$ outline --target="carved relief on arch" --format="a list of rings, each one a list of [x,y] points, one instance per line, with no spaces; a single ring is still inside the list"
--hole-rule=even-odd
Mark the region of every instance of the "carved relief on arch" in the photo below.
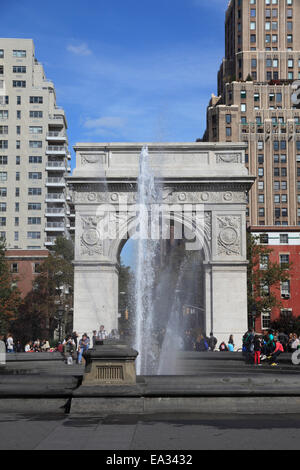
[[[220,256],[237,256],[241,255],[241,216],[234,216],[229,215],[225,216],[217,216],[217,254]]]
[[[242,154],[240,153],[217,153],[216,156],[216,163],[220,164],[235,163],[242,163]]]
[[[80,239],[81,251],[81,255],[85,255],[92,256],[96,254],[99,255],[103,255],[103,241],[101,240],[99,232],[97,227],[102,217],[92,216],[81,216],[82,230],[82,234]]]
[[[106,165],[107,163],[107,155],[104,153],[81,153],[81,166],[92,165]]]

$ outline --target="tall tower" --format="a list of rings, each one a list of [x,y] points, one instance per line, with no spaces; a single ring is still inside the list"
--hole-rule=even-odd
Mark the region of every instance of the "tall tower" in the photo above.
[[[218,96],[212,96],[207,111],[207,126],[203,139],[205,141],[245,142],[248,146],[246,159],[249,172],[257,176],[257,180],[250,193],[248,212],[248,224],[255,226],[291,226],[300,225],[300,111],[292,102],[292,86],[295,80],[300,79],[300,0],[231,0],[226,13],[225,28],[225,55],[218,76]]]
[[[56,97],[54,84],[46,78],[43,67],[36,59],[33,41],[29,39],[0,39],[0,213],[0,235],[5,238],[8,249],[29,250],[36,250],[51,246],[58,235],[69,235],[68,227],[65,175],[71,170],[69,164],[70,157],[66,132],[67,124],[64,110],[56,105]]]

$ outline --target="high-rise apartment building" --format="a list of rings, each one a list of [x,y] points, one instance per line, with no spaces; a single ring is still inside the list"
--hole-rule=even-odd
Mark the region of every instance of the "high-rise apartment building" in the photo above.
[[[45,77],[43,66],[36,60],[33,41],[29,39],[6,39],[0,39],[0,235],[5,238],[7,249],[34,250],[52,247],[56,237],[60,235],[69,236],[69,224],[65,176],[70,170],[69,162],[70,156],[66,131],[67,125],[64,110],[56,105],[56,96],[54,84]]]
[[[257,180],[249,195],[248,224],[252,226],[291,226],[300,225],[300,109],[291,100],[293,83],[300,78],[300,0],[230,0],[226,14],[225,55],[218,76],[218,96],[212,96],[207,111],[207,128],[202,140],[209,141],[244,141],[248,147],[246,154],[247,165],[250,173],[257,176]]]

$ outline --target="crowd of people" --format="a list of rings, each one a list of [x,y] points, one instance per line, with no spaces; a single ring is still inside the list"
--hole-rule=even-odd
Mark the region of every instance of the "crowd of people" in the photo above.
[[[265,331],[262,335],[254,333],[254,329],[249,329],[243,337],[243,353],[247,363],[252,363],[256,365],[261,365],[261,361],[268,360],[271,366],[277,366],[278,364],[277,360],[281,353],[286,352],[293,353],[298,349],[300,349],[300,339],[296,333],[291,333],[288,335],[281,331],[275,331],[271,330]]]
[[[1,338],[5,343],[7,353],[34,352],[59,352],[64,354],[65,358],[71,361],[75,360],[78,364],[82,363],[83,354],[98,341],[108,340],[120,340],[120,335],[117,330],[113,330],[109,334],[105,329],[104,325],[101,325],[98,331],[94,330],[91,338],[85,332],[79,340],[79,336],[75,331],[71,334],[67,335],[63,341],[60,341],[52,347],[47,339],[40,340],[39,338],[33,341],[29,341],[23,346],[20,341],[15,341],[12,334],[8,333],[6,338]],[[288,335],[281,331],[265,330],[262,334],[258,334],[252,329],[248,329],[243,338],[242,351],[246,362],[261,366],[261,361],[268,360],[272,366],[278,365],[277,360],[281,353],[286,352],[294,353],[300,346],[300,338],[295,332]],[[229,336],[228,342],[222,341],[217,348],[218,340],[211,332],[209,338],[201,333],[195,334],[195,330],[186,330],[180,344],[180,349],[187,351],[194,351],[203,352],[219,350],[221,352],[236,351],[233,334]],[[158,334],[158,340],[162,336]]]
[[[211,351],[215,351],[218,341],[218,339],[211,332],[209,338],[201,333],[197,335],[194,334],[192,330],[186,330],[183,339],[183,349],[186,351],[193,351],[193,350],[201,352]],[[221,342],[218,348],[220,352],[231,351],[235,350],[234,338],[231,334],[227,342],[229,343]]]
[[[256,334],[253,329],[249,329],[243,336],[243,340],[242,351],[246,362],[261,366],[261,362],[267,360],[273,367],[278,365],[277,360],[281,353],[286,352],[292,353],[300,348],[300,338],[295,332],[288,335],[281,331],[275,331],[271,330],[265,331],[261,334]],[[183,339],[183,349],[186,351],[196,351],[203,352],[219,350],[221,352],[233,351],[237,350],[234,341],[233,335],[230,335],[228,342],[222,341],[217,348],[218,341],[212,332],[208,338],[202,334],[195,335],[192,330],[186,330]]]
[[[119,339],[120,337],[117,330],[113,330],[109,335],[106,331],[104,325],[101,325],[98,331],[94,329],[92,339],[92,343],[87,333],[84,333],[80,339],[76,331],[73,332],[65,337],[63,341],[59,341],[54,345],[50,347],[50,342],[46,339],[41,340],[38,338],[35,340],[27,341],[24,345],[20,341],[14,339],[12,334],[8,333],[5,337],[1,337],[0,340],[4,341],[7,353],[19,353],[23,352],[27,353],[40,352],[59,352],[65,355],[66,358],[71,357],[81,364],[83,354],[98,340],[115,339]]]

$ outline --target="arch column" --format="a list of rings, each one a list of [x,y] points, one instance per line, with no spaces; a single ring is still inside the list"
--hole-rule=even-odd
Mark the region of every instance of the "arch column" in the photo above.
[[[219,344],[224,340],[227,345],[230,334],[234,336],[235,345],[240,348],[242,344],[242,337],[248,327],[247,315],[245,314],[247,311],[247,263],[208,262],[206,266],[206,333],[209,334],[211,330],[217,339]]]
[[[74,289],[76,293],[74,297],[74,310],[76,314],[74,317],[74,330],[80,335],[87,333],[91,339],[93,330],[99,330],[99,327],[102,323],[109,334],[112,329],[118,329],[118,279],[119,273],[117,264],[102,262],[86,262],[82,261],[74,263]]]

